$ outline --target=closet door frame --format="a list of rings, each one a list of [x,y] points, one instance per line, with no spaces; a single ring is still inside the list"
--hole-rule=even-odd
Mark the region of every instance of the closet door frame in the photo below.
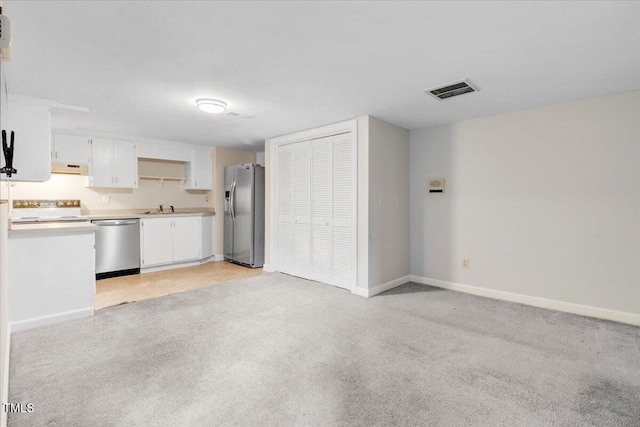
[[[278,264],[278,201],[277,170],[278,170],[277,155],[279,146],[350,132],[351,133],[352,155],[353,162],[355,166],[352,171],[352,230],[352,275],[353,281],[350,291],[356,293],[358,280],[357,279],[358,215],[357,205],[358,199],[358,179],[357,132],[357,119],[346,121],[326,126],[282,136],[271,139],[269,161],[270,195],[270,240],[270,264],[267,271],[279,271]]]

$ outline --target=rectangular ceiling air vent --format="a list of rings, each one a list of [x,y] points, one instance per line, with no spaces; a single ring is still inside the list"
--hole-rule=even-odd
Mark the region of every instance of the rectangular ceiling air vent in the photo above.
[[[460,81],[443,86],[427,90],[425,92],[430,95],[440,100],[448,99],[449,98],[468,93],[479,91],[479,89],[471,84],[467,79]]]
[[[254,117],[248,115],[232,112],[228,111],[230,112],[225,113],[228,115],[244,119],[250,119]]]

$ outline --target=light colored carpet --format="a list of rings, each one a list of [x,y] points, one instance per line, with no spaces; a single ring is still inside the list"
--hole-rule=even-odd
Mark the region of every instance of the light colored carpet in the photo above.
[[[640,328],[498,301],[411,283],[368,300],[339,289],[278,274],[266,275],[98,311],[96,317],[13,334],[11,361],[10,402],[34,403],[35,412],[10,414],[8,426],[102,426],[345,425],[522,426],[558,425],[640,426]]]

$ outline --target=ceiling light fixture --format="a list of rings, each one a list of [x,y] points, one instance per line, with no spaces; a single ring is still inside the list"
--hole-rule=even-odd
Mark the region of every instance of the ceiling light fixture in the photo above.
[[[207,113],[213,114],[217,114],[222,113],[226,110],[227,106],[225,102],[219,100],[208,98],[201,98],[196,100],[197,107],[201,110]]]

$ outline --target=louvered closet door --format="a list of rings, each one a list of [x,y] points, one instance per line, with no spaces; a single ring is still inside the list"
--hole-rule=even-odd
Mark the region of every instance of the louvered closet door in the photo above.
[[[349,133],[278,146],[277,156],[278,270],[282,272],[348,289],[353,287],[355,279],[354,259],[353,255],[356,242],[353,237],[354,225],[354,173],[356,165],[353,153],[353,142]]]
[[[353,156],[351,133],[332,136],[332,243],[332,277],[331,284],[347,289],[351,289],[355,278],[353,273],[354,269],[353,248],[356,243],[353,239],[353,217],[355,213],[353,209],[353,202],[355,195],[353,189],[353,172],[356,165]]]
[[[311,196],[312,200],[311,215],[311,240],[312,244],[311,267],[311,280],[332,284],[332,165],[332,137],[311,140]]]
[[[294,178],[293,174],[294,148],[292,144],[278,146],[277,159],[277,212],[278,216],[277,233],[277,250],[278,270],[283,273],[290,274],[294,274],[294,193],[293,188]]]
[[[293,174],[294,178],[293,190],[294,194],[294,243],[293,274],[300,277],[309,279],[311,274],[311,230],[310,226],[311,208],[311,194],[310,183],[311,179],[310,148],[310,141],[304,141],[292,144],[294,148]]]

